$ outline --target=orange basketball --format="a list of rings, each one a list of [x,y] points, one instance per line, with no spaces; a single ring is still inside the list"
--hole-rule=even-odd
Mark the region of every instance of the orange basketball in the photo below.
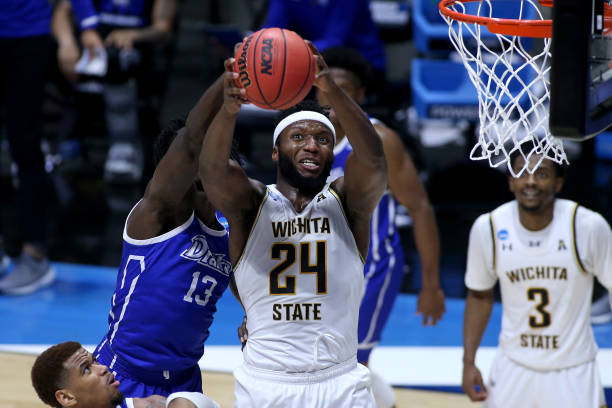
[[[246,97],[248,101],[261,108],[282,110],[290,107],[300,102],[310,91],[315,76],[315,62],[313,54],[306,42],[295,32],[279,28],[268,28],[257,31],[245,39],[235,53],[234,71],[240,75],[237,81],[238,86],[246,89]]]

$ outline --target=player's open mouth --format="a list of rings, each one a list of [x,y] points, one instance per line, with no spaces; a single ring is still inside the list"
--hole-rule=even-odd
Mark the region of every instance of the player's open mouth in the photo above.
[[[117,386],[121,383],[117,380],[115,380],[115,378],[113,374],[111,372],[109,375],[109,385],[113,386]]]
[[[528,190],[530,191],[523,190],[522,193],[523,196],[529,199],[532,198],[537,198],[540,194],[540,192],[538,191]]]
[[[319,163],[313,160],[308,159],[304,159],[299,162],[300,165],[306,169],[311,171],[319,169]]]

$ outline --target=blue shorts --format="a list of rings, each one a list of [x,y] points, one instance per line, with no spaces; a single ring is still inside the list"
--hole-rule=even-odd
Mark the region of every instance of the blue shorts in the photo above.
[[[365,282],[365,289],[360,308],[359,316],[358,337],[359,342],[357,358],[360,363],[368,362],[370,354],[375,345],[380,341],[381,334],[387,321],[400,288],[403,278],[404,257],[401,247],[396,246],[393,255],[384,258],[377,262],[373,262],[369,259],[364,268]]]
[[[167,396],[172,393],[181,391],[192,392],[202,392],[202,378],[200,369],[197,364],[193,367],[185,370],[175,371],[158,371],[144,370],[130,365],[114,354],[107,342],[96,350],[94,354],[100,363],[107,366],[111,372],[113,372],[116,380],[120,381],[119,390],[123,393],[125,397],[140,398],[152,395],[158,395]]]

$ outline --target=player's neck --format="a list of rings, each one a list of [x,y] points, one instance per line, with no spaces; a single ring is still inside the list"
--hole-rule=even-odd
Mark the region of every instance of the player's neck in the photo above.
[[[534,211],[523,208],[519,205],[519,219],[522,226],[528,230],[533,231],[538,231],[543,229],[547,227],[551,222],[553,218],[554,212],[554,200],[551,204],[536,211]]]
[[[320,192],[323,187],[317,188],[311,190],[307,190],[296,187],[290,184],[279,174],[279,176],[277,179],[276,187],[293,205],[297,212],[301,212],[312,200],[318,192]]]

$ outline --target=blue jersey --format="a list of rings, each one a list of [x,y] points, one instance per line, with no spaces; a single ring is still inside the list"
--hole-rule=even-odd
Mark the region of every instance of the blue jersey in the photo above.
[[[51,22],[52,12],[51,1],[45,0],[2,0],[0,3],[0,37],[23,37],[49,34]],[[81,30],[93,28],[98,24],[98,17],[91,1],[92,0],[71,0],[72,9],[79,22]]]
[[[160,236],[146,240],[137,240],[130,238],[124,229],[123,253],[109,315],[109,329],[98,350],[110,347],[119,362],[126,366],[149,371],[183,370],[196,366],[204,351],[204,343],[209,335],[209,329],[216,311],[216,304],[228,285],[232,272],[228,249],[228,234],[226,230],[214,230],[206,226],[193,214],[184,224]]]
[[[96,3],[100,16],[101,22],[109,26],[124,27],[141,27],[150,25],[152,12],[153,0],[124,0],[120,1],[114,0],[97,0]]]
[[[366,274],[371,263],[377,263],[389,257],[395,252],[401,251],[401,246],[398,233],[395,222],[395,218],[397,210],[397,202],[392,195],[389,190],[386,190],[374,211],[372,215],[370,226],[370,242],[366,264]],[[346,136],[334,147],[334,162],[330,174],[329,181],[334,180],[339,177],[344,175],[345,164],[348,156],[352,151],[352,147],[349,142]]]
[[[357,49],[376,70],[385,71],[386,65],[385,47],[378,35],[377,27],[372,19],[368,0],[269,0],[267,19],[263,27],[278,27],[285,28],[295,31],[303,37],[312,41],[319,51],[336,46],[343,46]]]

